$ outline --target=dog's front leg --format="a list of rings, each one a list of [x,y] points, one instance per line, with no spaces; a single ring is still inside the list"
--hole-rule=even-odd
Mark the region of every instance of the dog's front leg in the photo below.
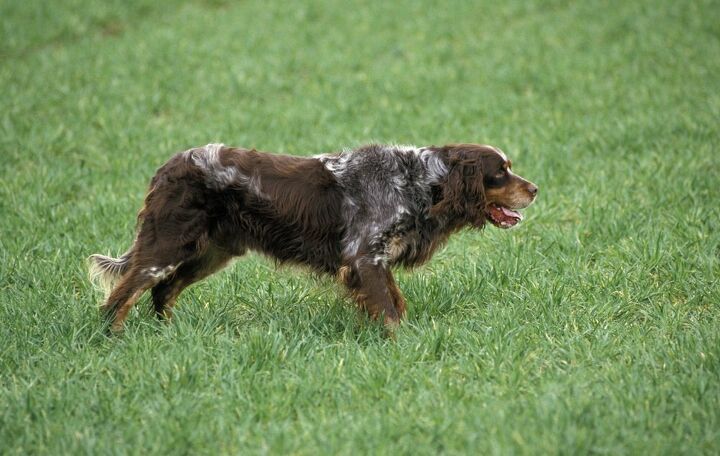
[[[361,308],[365,310],[372,319],[382,318],[387,328],[393,328],[398,325],[404,311],[404,302],[388,268],[384,262],[372,257],[361,256],[340,269],[340,279],[349,289]]]

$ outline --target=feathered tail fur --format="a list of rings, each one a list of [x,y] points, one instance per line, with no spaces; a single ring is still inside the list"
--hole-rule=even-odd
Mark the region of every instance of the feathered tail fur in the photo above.
[[[105,291],[106,295],[109,294],[115,284],[129,268],[131,257],[132,259],[132,250],[130,250],[118,258],[114,258],[98,254],[93,254],[88,258],[89,264],[89,274],[91,282]]]

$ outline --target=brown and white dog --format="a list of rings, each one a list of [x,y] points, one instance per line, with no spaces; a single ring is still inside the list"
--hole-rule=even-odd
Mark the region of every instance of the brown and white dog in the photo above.
[[[151,289],[153,305],[158,318],[167,318],[181,290],[213,273],[250,249],[267,255],[279,261],[306,265],[317,271],[334,275],[348,288],[360,307],[392,328],[405,314],[405,301],[394,280],[390,268],[397,265],[410,267],[425,263],[450,235],[463,227],[482,228],[487,221],[502,229],[516,225],[523,217],[516,211],[533,203],[538,187],[512,172],[512,164],[501,150],[487,145],[464,144],[425,147],[382,145],[371,145],[344,152],[303,158],[211,144],[174,155],[154,176],[138,218],[136,239],[128,251],[117,259],[99,255],[91,255],[91,274],[103,280],[109,294],[102,308],[114,331],[120,331],[130,309],[147,289]]]

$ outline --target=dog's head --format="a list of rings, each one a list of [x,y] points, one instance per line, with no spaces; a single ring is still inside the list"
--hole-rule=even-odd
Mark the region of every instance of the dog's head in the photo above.
[[[501,150],[488,145],[458,144],[435,148],[443,160],[448,171],[446,177],[442,183],[442,196],[439,202],[433,206],[432,211],[436,213],[446,213],[476,227],[482,227],[488,219],[493,225],[502,228],[509,228],[516,225],[522,220],[522,215],[517,210],[529,206],[534,200],[538,191],[537,186],[512,172],[512,163]]]

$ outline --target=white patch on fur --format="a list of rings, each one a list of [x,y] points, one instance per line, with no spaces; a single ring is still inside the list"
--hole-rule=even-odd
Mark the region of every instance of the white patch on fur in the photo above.
[[[417,151],[417,147],[415,145],[399,144],[390,144],[386,146],[386,149],[392,150],[396,150],[404,152],[409,152],[414,153]]]
[[[447,174],[448,170],[445,164],[435,151],[422,148],[418,151],[418,156],[425,166],[429,179],[433,182],[437,182],[443,178]]]
[[[377,266],[378,265],[386,265],[387,261],[387,257],[384,255],[375,255],[372,260],[372,263]]]
[[[357,254],[360,244],[360,239],[354,239],[349,242],[348,242],[343,250],[343,252],[344,256],[349,257],[353,257]]]
[[[396,190],[399,190],[406,185],[406,181],[404,177],[401,175],[397,174],[397,175],[392,176],[392,183]]]
[[[217,190],[222,190],[232,185],[242,185],[247,186],[248,190],[255,194],[259,197],[265,199],[269,199],[268,195],[263,192],[261,186],[260,177],[257,173],[247,176],[234,167],[230,166],[224,166],[221,162],[220,157],[221,149],[225,146],[222,144],[209,144],[204,147],[195,149],[190,153],[194,164],[204,170],[206,174],[205,182],[208,187]]]
[[[242,182],[243,178],[248,179],[235,168],[222,165],[220,158],[221,149],[225,146],[222,144],[209,144],[202,148],[194,149],[191,156],[194,164],[204,170],[206,174],[206,183],[209,187],[217,190],[221,190],[235,183]]]
[[[365,256],[358,258],[354,262],[354,266],[359,269],[364,265],[370,264],[376,266],[382,265],[383,266],[387,266],[387,262],[388,260],[387,256],[383,255],[375,255],[371,257],[369,256]]]
[[[164,280],[166,278],[176,270],[179,265],[169,265],[163,268],[160,268],[155,266],[147,268],[142,269],[141,272],[143,274],[158,281]]]
[[[325,167],[329,171],[335,176],[340,177],[345,171],[347,167],[347,163],[351,157],[352,151],[344,151],[343,153],[337,154],[328,154],[318,155],[314,157],[320,161]]]

